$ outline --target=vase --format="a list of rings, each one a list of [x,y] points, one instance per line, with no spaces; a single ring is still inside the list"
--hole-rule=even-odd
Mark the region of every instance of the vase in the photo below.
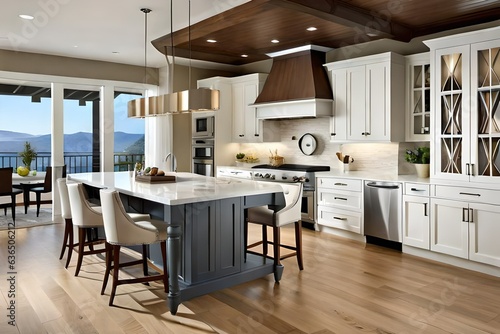
[[[429,176],[429,164],[414,164],[414,165],[416,169],[418,178],[428,178]]]

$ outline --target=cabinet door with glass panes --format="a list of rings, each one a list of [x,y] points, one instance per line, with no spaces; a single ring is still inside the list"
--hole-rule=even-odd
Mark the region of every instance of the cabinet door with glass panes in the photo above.
[[[496,40],[471,45],[471,105],[472,117],[471,122],[472,126],[471,133],[471,156],[474,166],[471,180],[489,182],[500,182],[500,156],[499,152],[500,140],[500,40]]]
[[[430,96],[431,91],[430,84],[430,54],[427,52],[424,53],[406,56],[407,99],[406,100],[406,141],[410,142],[417,141],[430,141],[430,107],[431,103]]]
[[[435,137],[433,151],[434,160],[433,175],[440,178],[444,178],[468,181],[474,164],[471,160],[470,149],[470,127],[471,121],[469,104],[470,97],[469,45],[462,46],[436,50],[434,63],[435,69],[435,107],[436,111],[434,133]]]

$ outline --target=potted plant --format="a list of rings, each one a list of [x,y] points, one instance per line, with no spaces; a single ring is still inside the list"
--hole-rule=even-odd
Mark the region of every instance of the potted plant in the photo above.
[[[419,178],[425,178],[429,176],[430,151],[429,147],[422,146],[412,150],[409,149],[405,151],[405,160],[410,163],[414,164]]]
[[[32,161],[36,158],[37,154],[36,152],[29,142],[26,141],[24,144],[24,150],[18,154],[22,158],[22,162],[24,166],[19,166],[17,169],[17,173],[22,176],[27,176],[29,173]]]

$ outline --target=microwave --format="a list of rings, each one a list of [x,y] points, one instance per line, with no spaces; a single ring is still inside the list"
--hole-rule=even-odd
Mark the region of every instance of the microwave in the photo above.
[[[215,118],[213,115],[201,114],[192,114],[192,138],[214,138],[214,126]]]

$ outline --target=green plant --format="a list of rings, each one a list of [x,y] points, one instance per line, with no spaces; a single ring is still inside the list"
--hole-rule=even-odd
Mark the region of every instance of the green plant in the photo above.
[[[236,155],[236,159],[243,159],[245,156],[245,154],[243,153],[237,153]]]
[[[31,145],[29,142],[25,142],[24,145],[24,149],[23,151],[19,153],[19,155],[22,159],[23,165],[29,169],[30,169],[31,163],[35,158],[36,158],[37,154],[34,148],[33,149]]]
[[[410,163],[419,164],[426,164],[430,163],[430,148],[428,147],[419,147],[413,150],[406,150],[405,155],[405,160]]]

